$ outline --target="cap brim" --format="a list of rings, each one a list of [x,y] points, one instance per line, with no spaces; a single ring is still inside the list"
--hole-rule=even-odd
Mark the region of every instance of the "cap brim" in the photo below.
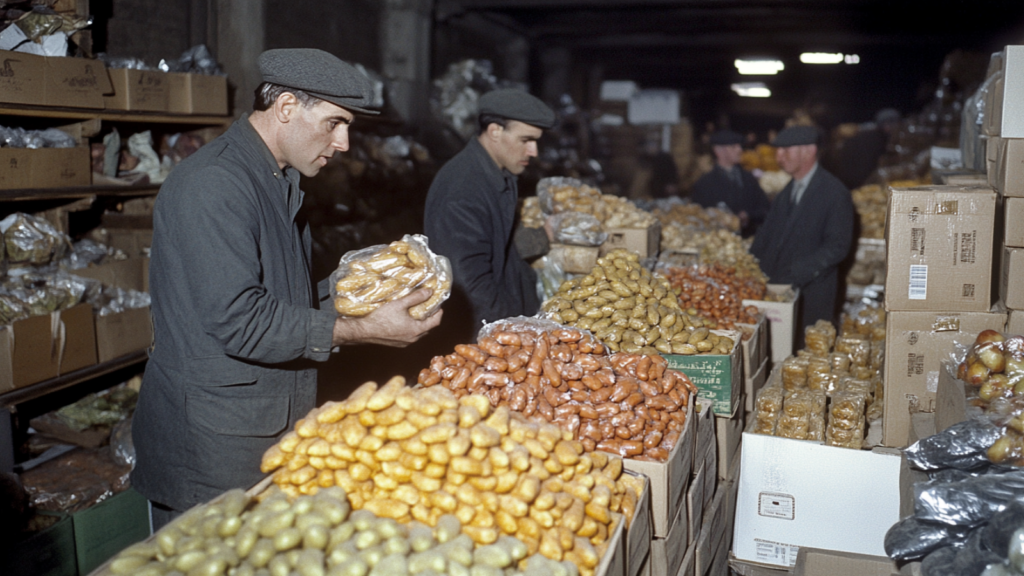
[[[311,95],[323,100],[331,103],[350,111],[368,115],[379,115],[382,111],[367,108],[353,103],[354,99],[335,97],[313,92],[306,92]]]

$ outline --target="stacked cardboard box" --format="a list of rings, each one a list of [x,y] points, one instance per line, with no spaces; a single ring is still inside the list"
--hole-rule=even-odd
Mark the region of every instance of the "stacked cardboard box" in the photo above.
[[[933,411],[941,361],[954,353],[957,345],[968,345],[980,331],[988,328],[1002,329],[1007,317],[998,305],[993,308],[993,260],[998,196],[991,187],[949,185],[890,189],[887,212],[886,238],[887,281],[885,299],[887,318],[883,444],[890,447],[905,447],[912,413]]]

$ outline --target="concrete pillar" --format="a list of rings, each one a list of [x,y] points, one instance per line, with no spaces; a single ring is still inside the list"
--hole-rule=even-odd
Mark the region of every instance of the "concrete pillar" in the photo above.
[[[388,97],[392,106],[404,121],[416,121],[425,117],[429,110],[430,76],[430,54],[433,0],[385,0],[381,13],[380,26],[382,74],[390,80],[390,91]]]
[[[265,20],[265,0],[210,0],[216,3],[211,15],[215,20],[210,27],[216,30],[216,46],[214,54],[234,86],[233,113],[237,117],[252,110],[254,92],[261,80],[257,65],[257,58],[266,48],[265,27],[271,24]]]
[[[540,55],[543,79],[541,98],[550,103],[558,102],[562,94],[569,93],[572,59],[569,49],[555,46],[544,49]]]
[[[529,62],[530,46],[528,41],[523,36],[515,36],[506,44],[502,48],[503,64],[502,68],[505,72],[505,78],[511,81],[525,83],[529,83]]]

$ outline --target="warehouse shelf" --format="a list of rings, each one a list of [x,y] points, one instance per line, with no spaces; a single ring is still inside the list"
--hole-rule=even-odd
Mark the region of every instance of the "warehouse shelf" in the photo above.
[[[148,359],[148,353],[145,349],[107,361],[77,370],[61,376],[12,390],[0,395],[0,408],[5,408],[44,396],[49,394],[101,376],[144,362]]]
[[[97,119],[105,121],[151,123],[197,125],[224,125],[229,124],[235,119],[231,116],[222,116],[178,115],[161,113],[100,110],[5,104],[0,104],[0,116],[20,116],[40,118],[50,118],[80,120],[86,120]]]
[[[89,186],[58,188],[45,188],[0,190],[0,202],[13,201],[29,201],[59,199],[67,199],[86,198],[94,196],[137,196],[156,195],[159,190],[160,185],[146,184],[144,185],[122,186]]]

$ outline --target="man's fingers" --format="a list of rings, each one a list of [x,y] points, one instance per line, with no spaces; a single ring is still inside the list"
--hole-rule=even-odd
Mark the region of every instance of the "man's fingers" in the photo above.
[[[401,302],[402,307],[406,309],[424,302],[430,298],[432,294],[432,290],[425,288],[421,288],[398,300],[398,302]]]

